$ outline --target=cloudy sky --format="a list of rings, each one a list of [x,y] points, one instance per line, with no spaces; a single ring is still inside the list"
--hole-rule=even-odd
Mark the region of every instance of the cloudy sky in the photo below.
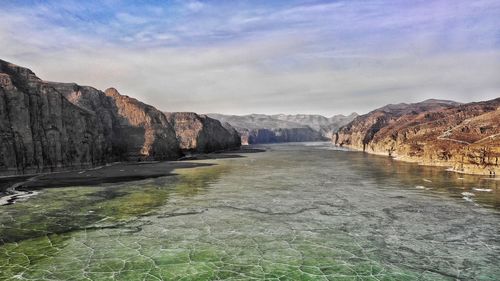
[[[431,98],[451,99],[466,102],[500,97],[500,0],[399,1],[379,0],[370,1],[264,0],[240,1],[67,1],[63,0],[45,1],[0,0],[0,58],[31,68],[44,80],[74,82],[102,89],[113,86],[121,92],[167,111],[193,111],[201,113],[217,112],[231,114],[266,113],[315,113],[329,116],[338,113],[365,112],[388,103],[413,102]]]

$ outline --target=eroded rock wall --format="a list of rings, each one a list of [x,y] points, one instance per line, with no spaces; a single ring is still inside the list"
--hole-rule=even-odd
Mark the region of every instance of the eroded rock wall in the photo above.
[[[176,159],[181,156],[180,148],[173,128],[163,113],[153,107],[126,96],[120,95],[116,89],[111,88],[103,92],[93,88],[72,83],[60,83],[43,81],[28,69],[0,60],[0,174],[34,173],[55,171],[61,169],[89,167],[115,161],[132,160],[157,160]]]
[[[222,124],[217,120],[211,118],[204,115],[200,115],[190,112],[175,112],[173,113],[165,113],[169,121],[173,125],[182,150],[185,151],[201,153],[211,152],[223,150],[240,147],[241,143],[239,134],[228,123]]]
[[[65,167],[86,167],[104,163],[109,155],[109,147],[106,142],[103,128],[95,115],[71,103],[49,83],[40,80],[33,72],[28,69],[0,60],[0,172],[4,174],[33,173],[51,171]]]
[[[398,159],[428,165],[436,165],[449,167],[460,172],[490,175],[500,173],[500,137],[500,98],[489,101],[465,104],[453,104],[440,102],[411,104],[397,110],[393,110],[386,108],[378,109],[367,114],[359,117],[339,130],[334,141],[337,145],[346,146],[371,153],[394,156]]]

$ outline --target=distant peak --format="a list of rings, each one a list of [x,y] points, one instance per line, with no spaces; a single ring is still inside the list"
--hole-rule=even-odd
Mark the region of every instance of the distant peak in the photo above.
[[[116,88],[112,87],[108,88],[105,91],[106,95],[111,96],[119,96],[120,94]]]

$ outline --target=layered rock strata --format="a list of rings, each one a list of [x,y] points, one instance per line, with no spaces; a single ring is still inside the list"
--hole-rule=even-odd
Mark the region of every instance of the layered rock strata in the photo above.
[[[349,147],[371,153],[387,155],[403,160],[428,165],[436,165],[449,167],[457,172],[491,175],[500,174],[500,98],[494,100],[464,104],[448,101],[430,100],[419,103],[390,105],[377,109],[367,114],[358,117],[347,125],[339,129],[334,141],[337,145]]]

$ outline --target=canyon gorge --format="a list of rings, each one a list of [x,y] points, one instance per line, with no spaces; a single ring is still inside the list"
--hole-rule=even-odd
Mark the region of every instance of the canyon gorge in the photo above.
[[[30,69],[0,60],[0,175],[48,172],[69,168],[78,169],[119,161],[174,160],[182,156],[184,151],[212,152],[217,150],[240,147],[239,138],[232,127],[205,116],[188,113],[165,114],[154,107],[143,103],[135,99],[121,94],[114,88],[101,91],[89,86],[83,86],[73,83],[60,83],[41,80]],[[190,118],[181,120],[183,115]]]
[[[336,115],[329,118],[319,115],[298,114],[294,115],[277,114],[273,115],[256,114],[246,115],[200,114],[189,112],[163,112],[134,98],[120,94],[116,88],[109,88],[104,91],[74,83],[49,82],[40,79],[30,69],[0,60],[0,174],[5,175],[50,172],[66,169],[86,168],[118,161],[174,160],[191,153],[207,153],[237,148],[241,145],[286,142],[331,141],[337,145],[376,154],[391,156],[397,159],[427,165],[445,166],[457,172],[490,175],[500,174],[500,99],[462,104],[454,101],[432,100],[409,104],[390,104],[365,114]]]

